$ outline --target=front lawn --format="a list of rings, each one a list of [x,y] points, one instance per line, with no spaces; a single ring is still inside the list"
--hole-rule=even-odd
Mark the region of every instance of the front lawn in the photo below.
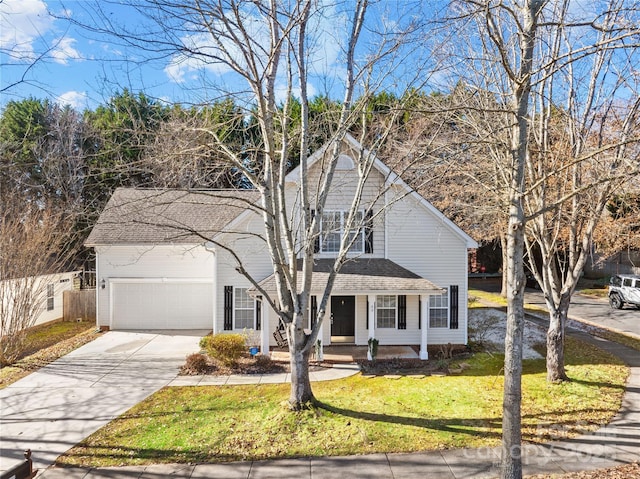
[[[176,387],[163,389],[106,426],[58,459],[59,465],[105,466],[167,462],[192,463],[308,456],[347,455],[381,452],[397,452],[464,447],[495,446],[500,443],[503,356],[483,353],[465,360],[467,369],[459,376],[434,377],[369,378],[359,375],[337,381],[314,383],[313,390],[321,406],[299,413],[291,413],[285,408],[290,388],[288,384],[215,387]],[[628,369],[616,358],[592,346],[569,339],[567,343],[567,371],[573,382],[556,385],[546,384],[544,360],[525,360],[523,384],[523,408],[524,438],[529,441],[543,441],[593,429],[608,422],[619,410]]]

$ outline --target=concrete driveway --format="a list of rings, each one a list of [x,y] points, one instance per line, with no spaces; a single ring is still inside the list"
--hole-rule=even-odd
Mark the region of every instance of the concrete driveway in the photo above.
[[[207,331],[135,332],[113,332],[107,333],[47,366],[0,391],[0,470],[5,470],[23,457],[23,450],[30,448],[33,453],[34,467],[43,468],[51,464],[61,454],[110,421],[173,380],[188,354],[199,351],[198,341]]]

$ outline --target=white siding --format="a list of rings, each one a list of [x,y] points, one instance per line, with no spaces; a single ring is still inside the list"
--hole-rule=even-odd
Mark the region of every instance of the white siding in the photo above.
[[[46,323],[63,317],[63,292],[69,290],[73,290],[73,279],[78,272],[72,272],[68,273],[64,273],[42,276],[41,279],[44,283],[53,285],[54,293],[54,298],[53,300],[54,306],[52,310],[47,310],[46,286],[44,296],[42,300],[42,310],[35,323],[36,325]]]
[[[264,235],[264,224],[262,218],[256,214],[252,214],[232,227],[233,233],[227,234],[217,239],[232,249],[241,261],[246,270],[256,281],[260,281],[272,274],[273,270],[266,242],[262,239]],[[216,331],[222,332],[224,327],[224,287],[229,286],[245,288],[252,286],[249,280],[237,271],[238,263],[232,254],[221,248],[216,248],[217,276],[216,297],[220,299],[215,306],[216,312]],[[277,325],[274,317],[270,317],[269,327],[273,332]]]
[[[428,344],[466,344],[467,312],[467,251],[466,242],[445,223],[430,212],[413,197],[406,197],[391,205],[387,217],[387,250],[389,259],[444,288],[454,285],[459,285],[459,322],[458,329],[440,328],[428,328]],[[414,309],[417,323],[417,308],[411,308],[407,297],[408,320],[407,331],[397,331],[398,337],[404,337],[410,330],[409,316]],[[419,343],[419,332],[416,328],[415,337],[413,344]],[[386,333],[383,338],[388,339]]]
[[[395,328],[375,328],[375,336],[379,341],[381,345],[404,345],[419,344],[420,340],[420,330],[418,327],[419,322],[418,310],[419,298],[415,295],[407,295],[406,300],[407,311],[406,312],[407,328],[402,330]],[[369,332],[366,326],[366,307],[367,297],[363,295],[356,298],[358,314],[356,338],[356,344],[361,345],[367,345]],[[370,318],[370,325],[373,321]]]
[[[428,328],[428,344],[465,343],[467,323],[467,246],[466,239],[412,195],[401,197],[407,193],[403,187],[395,187],[384,195],[384,175],[374,170],[365,187],[362,203],[363,209],[376,199],[375,212],[386,201],[392,203],[388,210],[377,218],[374,227],[374,251],[371,257],[385,257],[442,287],[459,285],[459,327],[456,331],[448,328]],[[238,264],[234,256],[223,248],[215,245],[215,255],[201,246],[195,245],[191,247],[177,246],[161,246],[151,247],[117,246],[97,248],[98,323],[106,326],[110,314],[107,291],[100,290],[100,279],[118,278],[207,279],[212,281],[212,308],[216,331],[224,331],[224,286],[250,287],[252,283],[237,271]],[[257,282],[271,275],[273,271],[268,249],[264,239],[264,226],[261,216],[250,214],[233,223],[229,232],[216,238],[234,251],[247,270]],[[418,326],[418,296],[407,295],[407,330],[376,328],[376,336],[382,344],[417,344],[421,341]],[[326,210],[347,210],[351,206],[357,183],[357,169],[339,169],[336,174],[327,199]],[[366,326],[366,295],[356,296],[356,344],[366,345],[368,337]],[[299,201],[297,185],[292,182],[287,185],[287,198],[290,213],[297,219]],[[308,178],[310,191],[317,192],[323,163],[319,161],[313,165]],[[323,329],[323,344],[330,344],[330,311],[327,311]],[[277,326],[277,317],[274,311],[269,311],[269,338]],[[394,194],[401,198],[394,203]],[[299,220],[294,218],[294,228]]]
[[[342,170],[338,169],[335,173],[325,205],[325,211],[346,211],[350,209],[355,195],[358,182],[358,174],[357,169]],[[378,212],[384,203],[384,177],[379,171],[373,170],[368,178],[363,191],[360,209],[364,211],[375,201],[374,214]],[[366,257],[384,257],[384,215],[380,214],[374,219],[373,240],[373,253],[360,255]],[[308,177],[308,182],[312,206],[315,202],[316,193],[320,191],[321,182],[324,177],[322,159],[311,166]],[[296,207],[299,203],[299,192],[297,184],[289,183],[287,192],[288,206],[289,210],[299,215],[299,211]],[[319,257],[335,257],[335,253],[322,253]]]
[[[9,317],[12,313],[11,307],[13,295],[16,294],[22,298],[29,298],[34,306],[33,311],[33,322],[27,326],[33,326],[47,323],[59,319],[63,317],[63,293],[64,291],[73,289],[73,279],[79,272],[67,272],[62,273],[23,278],[15,280],[10,280],[0,281],[0,296],[3,302],[3,313]],[[53,308],[48,311],[48,287],[50,284],[53,288]],[[0,329],[0,337],[2,332]]]

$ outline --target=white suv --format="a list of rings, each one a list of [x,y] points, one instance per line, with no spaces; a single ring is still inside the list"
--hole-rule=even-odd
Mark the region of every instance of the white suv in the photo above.
[[[610,281],[608,295],[611,308],[616,309],[621,309],[625,303],[635,306],[640,309],[640,276],[636,275],[630,275],[620,274],[612,277]]]

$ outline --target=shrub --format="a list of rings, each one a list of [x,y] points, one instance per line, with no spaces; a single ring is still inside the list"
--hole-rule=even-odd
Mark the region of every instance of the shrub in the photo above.
[[[226,366],[233,366],[246,350],[245,337],[240,334],[225,334],[221,333],[209,336],[205,336],[200,342],[200,346],[204,348],[209,356],[221,362]]]
[[[209,346],[208,345],[212,336],[210,333],[209,335],[202,337],[199,343],[199,348],[200,346],[201,350],[208,350]]]
[[[203,373],[207,371],[208,367],[208,362],[206,356],[202,354],[198,353],[187,355],[185,364],[184,369],[190,372],[199,373]]]

